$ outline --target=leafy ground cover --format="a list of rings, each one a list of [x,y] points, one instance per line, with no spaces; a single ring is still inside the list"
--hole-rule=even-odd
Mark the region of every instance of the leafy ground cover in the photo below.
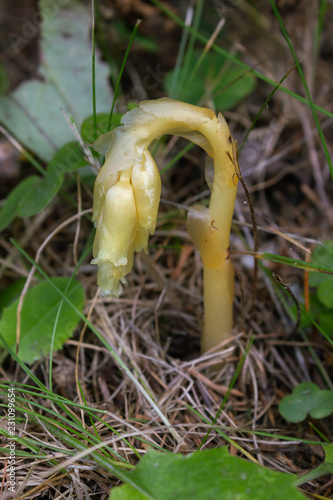
[[[332,449],[333,234],[331,141],[332,129],[332,7],[326,1],[251,2],[243,0],[228,2],[123,2],[103,0],[95,5],[93,20],[91,6],[82,0],[26,2],[21,7],[8,0],[8,8],[1,7],[0,15],[6,30],[2,39],[4,58],[0,73],[1,236],[0,277],[1,440],[2,494],[6,498],[188,499],[333,498]],[[92,194],[95,175],[104,158],[91,146],[98,136],[119,125],[122,114],[142,100],[166,95],[223,112],[239,145],[242,175],[233,222],[231,253],[236,272],[234,336],[211,352],[200,354],[202,318],[202,266],[186,231],[186,214],[192,203],[208,204],[209,191],[204,176],[205,153],[180,138],[162,137],[152,151],[162,177],[162,195],[157,230],[150,240],[149,255],[139,254],[120,298],[103,298],[96,285],[96,267],[90,264],[94,232],[91,220]]]

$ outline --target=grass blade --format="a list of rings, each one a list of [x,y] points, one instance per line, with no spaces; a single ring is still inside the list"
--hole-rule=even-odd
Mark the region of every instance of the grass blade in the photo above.
[[[169,429],[174,438],[179,442],[181,439],[177,432],[173,428],[171,424],[159,408],[156,403],[144,388],[118,355],[109,345],[103,337],[89,320],[78,310],[73,305],[62,291],[52,282],[47,274],[43,270],[21,247],[16,241],[12,239],[12,243],[19,251],[40,273],[57,291],[62,298],[70,305],[77,314],[87,325],[94,333],[108,350],[117,363],[124,371],[151,406],[156,412],[163,422]]]
[[[333,181],[333,166],[331,158],[318,116],[316,110],[316,108],[313,102],[307,82],[302,68],[285,25],[274,0],[269,0],[274,13],[278,21],[281,30],[288,45],[290,51],[292,55],[299,74],[305,90],[307,97],[307,101],[310,108],[311,109],[321,142],[322,146],[331,174],[332,179]]]
[[[113,100],[110,112],[108,124],[108,130],[110,130],[111,126],[112,118],[114,110],[116,100],[118,93],[119,88],[121,79],[126,63],[130,50],[138,29],[141,22],[141,20],[137,20],[129,41],[121,66],[115,87]]]

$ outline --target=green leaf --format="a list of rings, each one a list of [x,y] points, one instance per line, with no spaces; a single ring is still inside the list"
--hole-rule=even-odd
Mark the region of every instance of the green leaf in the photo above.
[[[87,163],[83,156],[81,146],[76,142],[71,142],[61,147],[48,164],[45,177],[31,176],[20,183],[10,194],[0,212],[0,231],[7,227],[15,216],[26,217],[32,216],[42,211],[50,202],[62,186],[65,172],[69,172],[87,165]]]
[[[310,470],[309,472],[304,475],[300,476],[296,483],[298,486],[305,483],[310,482],[320,477],[328,475],[333,473],[333,444],[331,443],[323,446],[325,453],[325,459],[323,463],[314,469]]]
[[[44,356],[49,355],[53,336],[53,350],[59,350],[65,341],[71,336],[79,320],[78,316],[69,304],[65,302],[49,282],[44,281],[28,291],[25,297],[21,313],[21,331],[19,351],[19,357],[26,363],[32,363]],[[16,340],[16,330],[18,299],[4,310],[0,325],[0,332],[9,346],[14,347]],[[50,280],[63,292],[81,313],[84,303],[84,292],[81,284],[77,281],[58,277]]]
[[[108,132],[109,130],[108,126],[109,120],[109,113],[99,113],[96,115],[97,125],[97,134],[95,137],[95,132],[94,119],[93,115],[90,116],[83,121],[81,129],[81,134],[83,141],[89,144],[93,143],[97,137]],[[122,114],[118,113],[113,113],[112,118],[110,130],[112,130],[120,125]]]
[[[184,82],[179,93],[175,96],[171,96],[193,104],[204,103],[208,101],[213,101],[216,109],[228,109],[232,108],[255,88],[256,80],[251,72],[246,72],[235,65],[230,65],[226,58],[220,54],[213,52],[208,52],[201,60],[200,64],[196,64],[200,58],[200,52],[194,51],[191,60],[186,68],[182,68],[179,73],[178,78],[180,82]],[[167,92],[169,93],[173,79],[174,69],[166,77],[164,83]],[[196,68],[196,71],[189,74],[187,67],[192,68]]]
[[[325,418],[330,415],[333,411],[333,392],[329,390],[321,390],[313,397],[312,402],[312,408],[310,412],[310,416],[315,419]]]
[[[133,473],[126,473],[130,483],[111,489],[110,500],[214,500],[222,498],[226,500],[246,500],[250,499],[263,500],[283,500],[287,499],[300,500],[306,498],[294,486],[295,477],[283,473],[270,470],[240,458],[230,456],[226,447],[194,452],[186,457],[179,454],[164,454],[150,450],[143,458]]]
[[[5,288],[0,290],[0,312],[2,312],[4,308],[8,307],[21,293],[23,289],[25,282],[25,278],[19,278],[19,279],[10,285]]]
[[[311,417],[317,419],[329,416],[333,411],[333,392],[328,390],[320,390],[316,384],[306,382],[298,385],[290,395],[282,399],[279,405],[280,414],[287,420],[294,423],[302,421],[306,418],[308,413],[309,413]]]
[[[333,277],[330,277],[332,278],[322,282],[318,287],[317,294],[319,299],[327,308],[332,309],[333,309]]]
[[[333,443],[331,443],[329,444],[324,446],[325,454],[325,463],[331,468],[330,472],[333,473]]]
[[[7,227],[15,217],[20,210],[24,199],[24,195],[31,190],[33,190],[40,180],[39,176],[30,176],[22,181],[14,188],[8,196],[6,200],[4,205],[0,211],[0,232]]]
[[[29,217],[35,215],[43,210],[50,202],[55,195],[59,190],[63,181],[63,176],[55,174],[49,173],[45,177],[41,177],[36,183],[27,190],[22,199],[17,211],[17,215],[21,217]]]
[[[90,115],[92,111],[91,48],[91,15],[89,7],[73,0],[53,3],[48,0],[40,0],[39,5],[40,13],[44,22],[41,22],[41,40],[40,45],[41,61],[37,79],[20,84],[10,96],[0,95],[0,121],[23,145],[46,161],[50,161],[57,149],[67,143],[72,134],[64,118],[62,110],[70,113],[79,129],[84,118]],[[96,103],[98,112],[109,111],[112,100],[108,78],[109,74],[109,67],[100,60],[98,51],[96,51],[95,69],[96,73]]]
[[[333,273],[333,240],[329,240],[318,246],[316,246],[312,254],[311,261],[312,264],[317,267],[324,267],[331,268]],[[310,272],[309,279],[310,286],[317,287],[323,282],[333,278],[332,276],[326,275],[319,273],[314,273]]]
[[[323,282],[328,280],[332,278],[332,275],[320,273],[321,272],[310,272],[309,275],[309,285],[312,287],[317,287]]]
[[[83,167],[87,165],[87,161],[85,159],[83,155],[82,149],[78,142],[70,142],[61,147],[55,154],[50,161],[47,166],[47,171],[50,173],[59,175],[76,170]]]
[[[329,337],[333,337],[333,310],[328,310],[321,312],[319,315],[319,324],[322,329]]]

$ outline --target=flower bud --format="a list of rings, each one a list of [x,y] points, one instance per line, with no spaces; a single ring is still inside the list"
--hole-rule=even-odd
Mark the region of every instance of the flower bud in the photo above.
[[[143,250],[147,253],[148,245],[148,240],[149,234],[153,234],[155,230],[161,191],[161,182],[159,172],[155,162],[149,152],[145,151],[143,154],[143,159],[142,163],[137,163],[133,168],[131,176],[131,181],[133,189],[137,211],[137,220],[138,224],[135,242],[135,251],[139,251]]]
[[[98,274],[98,283],[102,289],[105,295],[119,295],[121,288],[119,283],[130,270],[133,263],[134,244],[137,226],[137,214],[134,196],[132,186],[129,179],[130,172],[124,171],[121,175],[120,180],[107,191],[98,221],[93,249],[93,254],[94,258],[91,263],[99,265]]]
[[[93,203],[93,212],[92,221],[96,223],[101,214],[105,199],[106,194],[110,188],[118,182],[119,178],[119,172],[110,172],[108,176],[104,179],[99,174],[97,177],[94,188]]]

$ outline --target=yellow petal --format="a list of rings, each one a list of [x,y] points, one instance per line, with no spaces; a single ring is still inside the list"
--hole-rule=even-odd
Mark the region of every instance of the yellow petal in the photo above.
[[[153,233],[155,229],[161,192],[161,182],[159,172],[155,162],[149,152],[145,151],[143,154],[143,160],[141,163],[137,163],[133,168],[131,176],[131,181],[133,188],[138,217],[138,230]],[[146,248],[146,244],[145,246],[141,248]]]
[[[100,262],[98,266],[97,277],[97,282],[104,296],[114,296],[118,297],[120,294],[122,289],[121,284],[119,278],[114,278],[113,270],[114,266],[106,261],[104,262]]]
[[[109,189],[118,182],[120,176],[119,172],[110,172],[106,178],[102,178],[100,175],[101,170],[100,170],[95,182],[93,198],[93,214],[92,219],[95,223],[100,216],[105,199],[106,194]]]
[[[137,215],[134,196],[131,183],[120,180],[117,184],[111,187],[106,194],[100,225],[98,223],[98,233],[99,245],[98,254],[94,261],[97,265],[100,261],[109,261],[115,266],[123,266],[127,264],[129,251],[133,245],[135,237],[137,224]]]
[[[136,233],[136,237],[134,243],[134,248],[135,252],[137,252],[144,251],[147,255],[148,253],[148,248],[149,232],[148,230],[144,230],[138,229]]]

